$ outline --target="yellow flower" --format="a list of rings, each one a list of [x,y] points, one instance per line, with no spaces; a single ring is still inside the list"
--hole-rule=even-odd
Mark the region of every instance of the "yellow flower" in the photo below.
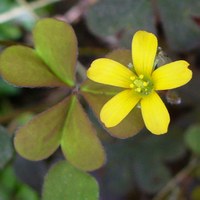
[[[156,91],[161,90],[166,90],[179,87],[187,83],[192,77],[192,71],[188,69],[189,63],[183,60],[172,62],[156,69],[155,68],[154,64],[158,46],[157,38],[154,34],[143,31],[138,31],[134,36],[132,42],[132,53],[133,67],[135,71],[111,59],[103,58],[98,59],[93,62],[87,72],[88,78],[96,82],[119,87],[124,88],[124,90],[113,97],[104,105],[100,113],[101,120],[105,125],[107,127],[113,127],[120,123],[137,104],[140,104],[143,120],[148,130],[155,134],[162,134],[167,132],[170,119],[169,113],[160,97],[159,96]]]

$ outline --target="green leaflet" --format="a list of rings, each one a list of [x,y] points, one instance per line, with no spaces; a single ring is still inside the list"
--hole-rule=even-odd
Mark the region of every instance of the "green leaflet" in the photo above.
[[[42,200],[98,200],[99,194],[99,188],[97,183],[95,179],[90,175],[86,173],[75,168],[71,165],[65,161],[60,161],[50,169],[45,179],[43,190]]]
[[[77,58],[77,41],[76,36],[71,26],[64,22],[53,19],[48,18],[38,21],[34,29],[33,34],[35,45],[36,50],[38,54],[50,68],[55,74],[58,77],[69,86],[75,86],[75,69]]]
[[[90,171],[94,170],[100,167],[104,164],[105,160],[105,153],[103,148],[96,134],[96,132],[84,111],[76,96],[72,96],[71,103],[68,113],[63,130],[63,135],[61,143],[61,147],[64,154],[67,159],[75,166],[83,170]]]
[[[32,87],[45,87],[43,86],[52,87],[65,85],[59,79],[55,77],[55,75],[50,72],[47,65],[39,58],[34,50],[28,47],[22,46],[12,46],[3,51],[3,52],[0,57],[0,68],[1,74],[5,80],[17,86]]]
[[[62,135],[62,129],[66,116],[69,105],[69,98],[66,98],[61,102],[44,112],[36,116],[25,125],[19,129],[16,133],[14,141],[15,147],[18,153],[25,158],[31,160],[41,160],[48,157],[57,149],[60,144],[60,142]]]

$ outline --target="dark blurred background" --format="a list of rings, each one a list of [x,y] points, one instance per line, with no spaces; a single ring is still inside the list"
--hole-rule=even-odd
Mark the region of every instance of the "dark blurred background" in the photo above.
[[[71,24],[75,30],[78,39],[79,49],[79,60],[87,70],[92,60],[104,56],[112,50],[120,48],[130,48],[133,34],[140,29],[152,32],[158,36],[159,44],[163,50],[172,60],[183,59],[188,61],[193,72],[193,80],[184,87],[166,93],[165,98],[171,117],[171,123],[169,131],[166,135],[155,136],[144,130],[132,138],[124,140],[113,138],[98,124],[98,133],[105,147],[108,156],[106,166],[92,173],[97,179],[100,185],[101,200],[162,200],[166,199],[187,200],[200,200],[200,103],[200,94],[199,90],[200,84],[200,0],[194,0],[102,0],[0,0],[0,51],[9,46],[18,43],[33,46],[31,30],[38,19],[46,17],[51,17],[59,19]],[[62,158],[60,150],[46,160],[38,162],[27,161],[14,153],[10,139],[18,126],[24,124],[35,114],[42,111],[57,101],[62,94],[62,90],[56,89],[25,89],[13,87],[0,78],[0,123],[8,128],[10,138],[0,137],[0,200],[36,200],[40,198],[44,176],[52,163]],[[90,114],[96,124],[96,119],[91,112]]]

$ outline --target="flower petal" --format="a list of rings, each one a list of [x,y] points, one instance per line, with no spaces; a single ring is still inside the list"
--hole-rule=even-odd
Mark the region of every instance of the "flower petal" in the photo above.
[[[123,65],[113,60],[105,58],[101,58],[92,62],[91,67],[88,69],[87,74],[88,78],[96,82],[114,86],[116,86],[124,88],[130,88],[130,85],[132,82],[130,78],[131,76],[135,76],[135,74],[133,72]]]
[[[152,92],[152,93],[141,100],[141,109],[144,122],[148,130],[154,134],[158,134],[157,135],[166,133],[168,130],[168,126],[170,121],[170,117],[168,111],[165,106],[161,99],[156,92]]]
[[[125,90],[116,95],[105,104],[102,109],[100,113],[100,117],[102,122],[106,124],[104,125],[107,127],[113,127],[120,123],[128,114],[135,106],[139,101],[141,97],[135,94],[133,90]]]
[[[158,44],[156,36],[154,34],[144,31],[139,31],[135,33],[135,34],[132,41],[132,54],[133,64],[136,71],[138,75],[142,74],[148,76],[150,76],[152,72],[154,64],[155,57],[157,52],[157,48]]]
[[[155,90],[165,90],[179,87],[185,84],[191,80],[192,76],[192,72],[189,68],[188,70],[189,63],[183,60],[179,60],[165,65],[155,70],[152,75],[152,79],[154,83],[154,86]]]

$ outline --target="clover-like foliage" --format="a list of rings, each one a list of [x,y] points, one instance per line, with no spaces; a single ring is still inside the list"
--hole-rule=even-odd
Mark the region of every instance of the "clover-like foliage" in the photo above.
[[[72,91],[76,89],[76,75],[75,77],[78,50],[77,49],[77,39],[72,27],[64,22],[54,19],[47,18],[38,21],[33,31],[33,37],[35,49],[19,45],[9,47],[2,52],[0,59],[0,69],[2,77],[7,81],[16,86],[29,87],[67,87],[71,92],[60,102],[42,113],[37,115],[25,125],[17,130],[14,140],[14,144],[17,151],[20,155],[30,160],[41,160],[50,156],[60,146],[66,158],[78,168],[88,171],[94,170],[102,166],[105,161],[105,155],[104,150],[97,136],[95,131],[82,106],[78,99],[78,94],[73,93]]]

